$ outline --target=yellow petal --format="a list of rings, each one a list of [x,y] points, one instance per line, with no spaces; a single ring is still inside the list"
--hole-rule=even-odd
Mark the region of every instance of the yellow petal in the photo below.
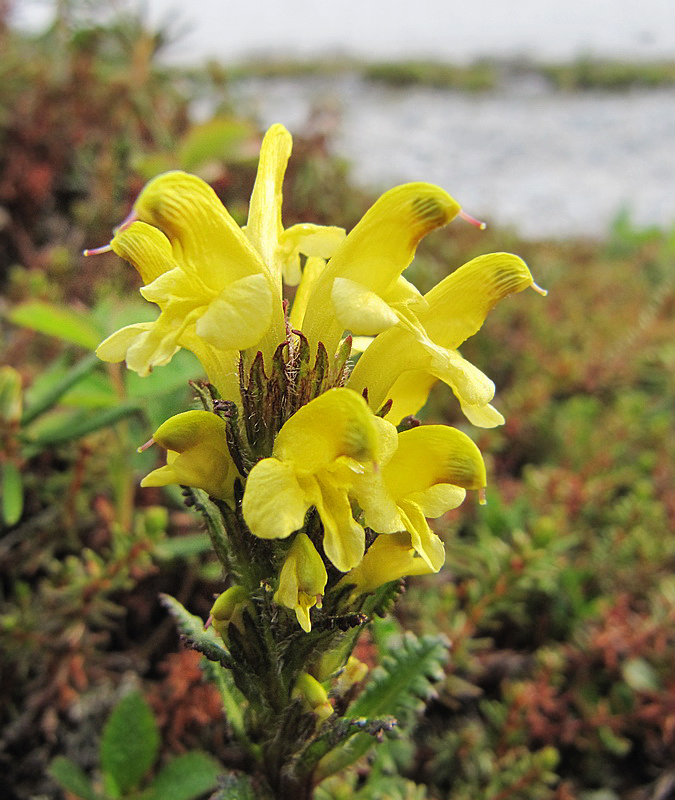
[[[410,534],[401,533],[379,535],[366,553],[361,563],[342,578],[341,584],[355,584],[354,595],[371,592],[386,583],[408,576],[415,575],[427,574],[434,572],[422,558],[417,556],[415,551],[411,544]]]
[[[361,284],[369,290],[381,295],[391,286],[413,259],[417,245],[424,235],[450,221],[459,212],[459,205],[443,190],[430,184],[414,183],[397,187],[384,194],[369,210],[336,251],[316,286],[308,304],[302,329],[313,347],[322,340],[330,354],[334,350],[343,332],[341,324],[337,319],[330,299],[335,278],[345,278]]]
[[[222,499],[231,498],[232,486],[236,472],[226,443],[226,423],[216,415],[205,411],[195,410],[176,415],[161,425],[153,436],[154,441],[168,451],[167,467],[156,470],[145,478],[141,485],[148,486],[175,483],[203,489],[213,496]]]
[[[222,398],[235,401],[240,401],[238,368],[240,353],[235,350],[221,350],[212,346],[204,339],[196,335],[193,325],[180,334],[178,341],[181,346],[191,351],[198,359],[205,371],[209,381],[216,387]]]
[[[347,278],[336,278],[333,283],[331,298],[336,317],[343,330],[348,330],[358,335],[375,336],[398,322],[398,316],[381,297],[361,284]]]
[[[312,257],[308,257],[298,285],[291,309],[289,320],[291,328],[297,330],[301,329],[308,300],[320,275],[325,268],[326,264],[324,258]]]
[[[361,356],[347,384],[359,393],[367,389],[370,406],[377,410],[389,397],[394,401],[388,418],[397,423],[403,416],[416,413],[425,403],[430,389],[437,378],[449,385],[457,396],[467,417],[475,424],[485,427],[492,427],[503,422],[502,416],[488,405],[494,394],[494,385],[482,372],[461,357],[455,348],[480,328],[488,312],[500,299],[534,284],[526,264],[516,256],[505,253],[494,253],[473,259],[446,278],[424,296],[428,308],[411,307],[420,330],[416,333],[397,326],[381,334]]]
[[[207,309],[196,321],[196,334],[218,349],[225,350],[243,350],[254,346],[262,337],[269,326],[272,317],[273,299],[268,282],[263,275],[258,274],[244,277],[230,284],[220,295],[210,302]]]
[[[175,258],[184,270],[197,276],[214,291],[220,292],[227,283],[250,274],[267,271],[265,265],[242,231],[229,214],[211,187],[197,176],[179,171],[171,171],[158,176],[147,184],[136,201],[134,209],[138,219],[158,228],[170,239]]]
[[[173,256],[171,244],[165,235],[156,228],[143,222],[137,221],[117,232],[111,242],[112,251],[131,263],[141,276],[144,284],[148,284],[164,273],[178,266]]]
[[[425,491],[436,484],[449,484],[467,489],[480,489],[486,485],[485,467],[480,451],[470,438],[457,429],[442,425],[423,425],[398,434],[398,447],[391,460],[383,468],[384,479],[393,497],[398,500]]]
[[[432,532],[420,507],[410,501],[406,500],[401,502],[401,513],[406,531],[410,534],[411,542],[414,549],[425,562],[431,571],[438,572],[444,564],[445,558],[445,551],[443,543],[437,535]]]
[[[444,483],[438,483],[425,490],[408,494],[405,500],[415,503],[420,509],[426,518],[438,518],[450,510],[458,507],[464,501],[466,494],[465,489],[455,485]]]
[[[273,458],[268,458],[256,463],[247,478],[242,507],[244,518],[252,534],[263,539],[285,538],[303,526],[306,512],[312,504],[312,500],[298,481],[292,466]]]
[[[294,610],[299,623],[307,633],[311,630],[309,610],[317,604],[323,593],[327,582],[327,573],[322,560],[308,536],[299,532],[294,539],[281,570],[278,590],[274,594],[274,602]]]
[[[365,533],[363,529],[353,518],[351,506],[346,491],[337,489],[328,481],[319,480],[321,496],[315,503],[324,528],[323,546],[326,555],[339,571],[345,572],[357,565],[363,557],[365,545]]]
[[[275,282],[281,285],[281,266],[278,262],[277,251],[282,231],[282,189],[284,176],[292,148],[292,136],[281,124],[275,124],[266,133],[261,147],[259,163],[255,183],[250,202],[247,225],[245,231],[247,237],[260,254]]]
[[[300,409],[283,426],[275,441],[273,454],[283,461],[291,463],[299,473],[314,474],[329,465],[342,455],[360,462],[372,461],[377,447],[377,430],[374,416],[363,398],[348,388],[334,388],[322,394]]]
[[[430,339],[441,346],[451,349],[457,348],[460,344],[479,330],[491,309],[501,300],[511,294],[519,292],[533,285],[533,279],[525,263],[517,256],[507,253],[493,253],[480,256],[470,261],[445,278],[425,295],[429,308],[419,313],[418,318]]]
[[[132,344],[136,341],[139,336],[151,330],[155,323],[153,322],[148,322],[144,323],[138,323],[126,326],[107,337],[98,347],[96,351],[98,358],[106,362],[113,363],[119,362],[125,359],[127,351]]]
[[[504,424],[505,420],[502,414],[490,404],[482,406],[468,404],[460,398],[460,402],[463,413],[471,423],[479,427],[486,428],[492,428]]]
[[[290,227],[281,234],[279,245],[279,255],[282,265],[284,283],[290,286],[297,286],[301,278],[299,254],[303,254],[308,258],[320,258],[324,261],[331,258],[338,246],[345,239],[345,229],[333,226],[324,226],[308,223],[301,223]]]

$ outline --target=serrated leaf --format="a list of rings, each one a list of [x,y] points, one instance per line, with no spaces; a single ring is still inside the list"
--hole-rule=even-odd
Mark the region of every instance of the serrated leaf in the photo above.
[[[204,753],[198,752],[189,752],[173,759],[160,771],[148,789],[142,796],[142,800],[194,800],[216,787],[222,769],[216,760]]]
[[[57,306],[43,301],[28,301],[10,310],[7,317],[13,323],[30,329],[91,350],[95,350],[102,338],[101,332],[87,315],[69,308]]]
[[[88,778],[81,768],[69,759],[60,755],[52,761],[48,769],[49,774],[67,791],[87,800],[96,800],[96,794]]]
[[[22,476],[17,466],[11,462],[5,462],[0,464],[0,469],[2,473],[1,480],[1,491],[2,517],[5,524],[9,526],[16,524],[21,517],[23,510],[23,501],[24,501]]]
[[[443,675],[443,666],[447,660],[449,643],[444,636],[426,636],[419,638],[408,632],[396,642],[395,636],[387,641],[391,649],[383,659],[381,666],[372,672],[367,688],[347,710],[346,716],[371,718],[391,714],[398,716],[407,711],[416,710],[433,692],[432,683],[441,679]],[[318,764],[317,773],[319,780],[341,771],[366,753],[374,741],[367,733],[356,733],[342,745],[326,755]]]
[[[228,669],[232,663],[230,655],[221,645],[212,628],[204,631],[204,624],[201,618],[188,612],[181,603],[171,596],[162,594],[161,599],[174,618],[180,631],[186,639],[189,646],[206,656],[209,660],[217,662]]]
[[[122,699],[113,711],[104,728],[100,745],[101,765],[103,771],[111,777],[122,795],[137,787],[141,780],[151,768],[157,756],[160,740],[157,724],[151,708],[139,693],[133,692]]]
[[[426,636],[418,638],[411,633],[406,633],[384,658],[381,666],[373,672],[366,689],[348,709],[349,715],[371,717],[384,714],[399,714],[405,709],[417,706],[433,692],[431,683],[441,679],[443,675],[443,666],[447,660],[449,644],[443,636]]]

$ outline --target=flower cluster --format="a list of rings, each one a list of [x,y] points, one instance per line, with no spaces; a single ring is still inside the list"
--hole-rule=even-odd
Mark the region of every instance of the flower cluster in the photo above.
[[[152,439],[167,451],[167,463],[144,478],[145,487],[175,483],[205,492],[240,531],[232,536],[229,566],[237,590],[215,604],[211,619],[224,639],[242,621],[242,608],[266,591],[275,605],[292,611],[304,632],[310,632],[328,592],[335,591],[331,614],[358,609],[359,598],[405,576],[439,571],[444,561],[444,545],[426,521],[462,504],[467,490],[483,490],[487,479],[480,451],[465,433],[444,425],[420,425],[408,420],[424,405],[432,385],[439,380],[451,388],[469,422],[485,428],[501,424],[504,419],[492,405],[494,383],[458,353],[457,346],[478,331],[489,312],[504,296],[536,286],[524,261],[506,252],[481,256],[460,267],[423,296],[403,275],[424,235],[464,214],[457,202],[438,186],[409,182],[381,196],[348,235],[340,228],[301,223],[284,229],[282,218],[282,182],[291,150],[291,136],[277,124],[265,134],[246,227],[240,228],[209,186],[198,177],[177,171],[158,176],[143,189],[132,211],[107,247],[134,265],[144,283],[140,294],[159,308],[157,319],[121,328],[101,344],[97,353],[105,361],[122,361],[141,375],[168,362],[181,347],[192,351],[202,364],[209,382],[201,390],[203,409],[181,413],[162,424]],[[351,368],[352,337],[359,337],[360,356]]]

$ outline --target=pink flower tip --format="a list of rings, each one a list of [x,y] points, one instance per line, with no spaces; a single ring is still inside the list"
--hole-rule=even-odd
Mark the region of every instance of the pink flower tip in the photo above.
[[[485,230],[487,226],[486,223],[475,218],[466,212],[461,208],[459,212],[459,217],[480,230]]]
[[[87,249],[82,250],[85,257],[110,252],[112,249],[111,243],[106,245],[95,248]]]

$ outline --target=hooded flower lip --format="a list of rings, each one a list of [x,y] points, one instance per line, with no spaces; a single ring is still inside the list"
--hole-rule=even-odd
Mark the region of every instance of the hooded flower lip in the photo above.
[[[398,434],[398,447],[382,470],[385,487],[396,503],[402,522],[402,528],[410,534],[412,547],[426,563],[431,571],[438,572],[445,560],[443,544],[438,536],[431,531],[426,519],[438,517],[463,503],[467,489],[483,490],[486,484],[485,466],[479,449],[469,437],[457,429],[441,425],[424,425]]]
[[[352,597],[372,592],[384,584],[409,576],[429,574],[435,571],[418,554],[412,545],[410,534],[402,532],[391,534],[380,534],[369,548],[360,564],[346,574],[340,581],[341,585],[351,584],[355,587],[352,592]]]
[[[320,609],[322,597],[328,578],[324,564],[318,552],[307,535],[299,532],[294,539],[281,570],[278,590],[274,593],[274,601],[294,611],[298,622],[305,632],[311,631],[310,609],[316,605]]]
[[[516,256],[508,253],[494,253],[475,258],[444,279],[423,297],[427,304],[411,310],[406,320],[377,337],[361,356],[347,384],[360,393],[366,389],[370,405],[377,410],[389,397],[394,401],[387,417],[396,423],[407,415],[416,413],[425,403],[432,385],[439,379],[447,384],[459,399],[463,412],[472,423],[481,427],[492,427],[503,423],[504,419],[490,404],[494,394],[494,385],[481,371],[460,356],[456,348],[480,329],[489,311],[503,298],[531,286],[541,293],[524,262]]]
[[[302,324],[303,331],[314,348],[321,340],[329,353],[334,351],[345,329],[349,329],[354,335],[375,335],[396,324],[401,310],[425,305],[419,292],[400,275],[412,261],[418,244],[427,233],[449,222],[458,214],[460,207],[454,199],[439,187],[424,183],[409,183],[390,190],[380,197],[337,249],[326,268],[316,281],[308,301]]]
[[[202,489],[212,496],[221,499],[232,498],[232,488],[237,472],[230,455],[225,438],[226,423],[216,415],[205,411],[194,410],[181,413],[167,420],[158,428],[153,437],[154,442],[167,450],[167,465],[154,470],[141,481],[142,487],[178,484]]]
[[[390,514],[390,529],[398,523],[398,513],[386,494],[377,465],[389,445],[382,429],[393,427],[373,415],[363,398],[347,388],[334,388],[320,395],[301,408],[283,426],[276,439],[272,457],[257,462],[248,476],[242,507],[244,518],[252,533],[262,539],[284,538],[303,527],[306,511],[315,506],[324,526],[324,548],[326,555],[339,571],[347,571],[362,559],[366,535],[361,525],[354,519],[350,499],[352,495],[363,508],[372,508],[381,520]]]

